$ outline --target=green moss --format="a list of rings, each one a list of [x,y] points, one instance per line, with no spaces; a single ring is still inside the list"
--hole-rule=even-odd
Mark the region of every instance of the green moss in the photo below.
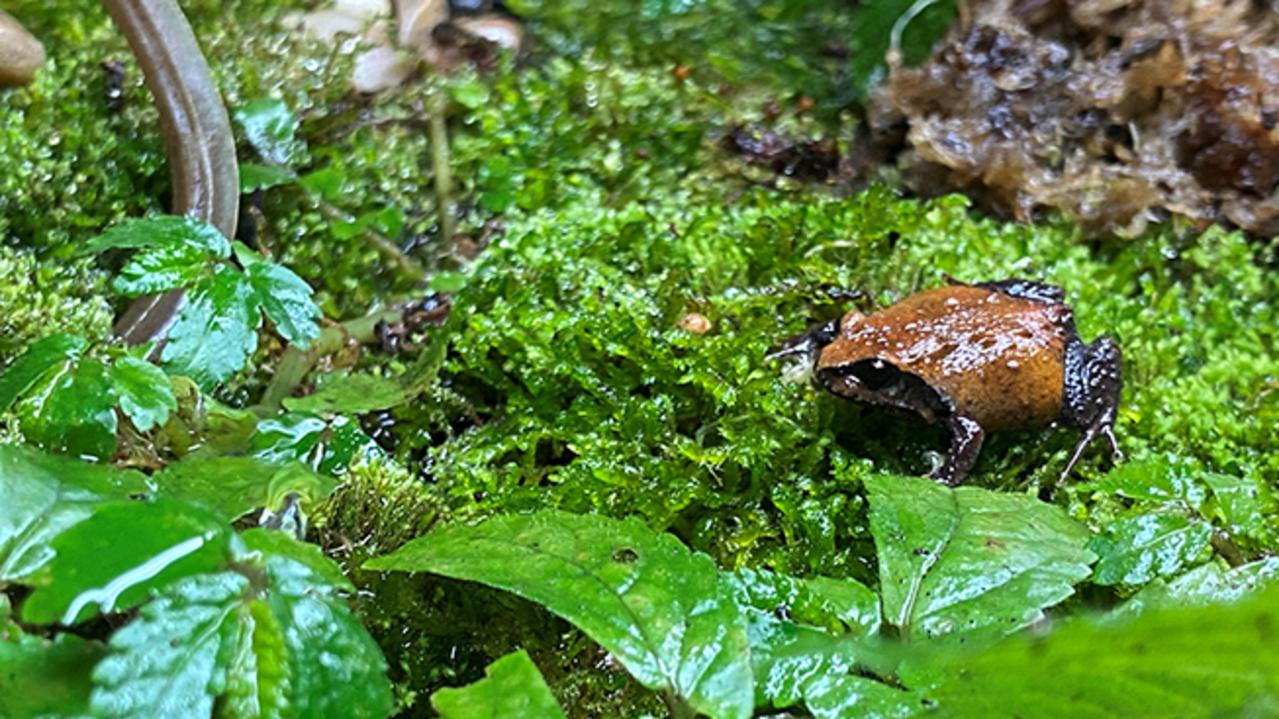
[[[111,320],[110,308],[104,297],[107,277],[88,268],[84,263],[58,265],[38,262],[31,253],[0,245],[0,277],[5,278],[0,288],[0,363],[8,361],[32,341],[60,332],[97,336],[103,335],[109,331]]]
[[[477,422],[438,446],[410,428],[423,422],[411,408],[400,411],[409,446],[424,453],[433,480],[461,515],[550,506],[620,515],[638,513],[730,566],[769,566],[785,572],[846,574],[872,580],[859,479],[869,471],[926,472],[928,451],[944,450],[944,438],[905,419],[885,418],[791,381],[762,359],[776,340],[846,310],[848,301],[831,299],[833,287],[863,291],[862,310],[881,307],[951,275],[973,281],[1018,276],[1041,278],[1065,286],[1086,340],[1109,333],[1125,350],[1127,388],[1118,433],[1133,460],[1168,452],[1217,470],[1275,482],[1276,400],[1269,388],[1279,369],[1274,355],[1275,283],[1253,260],[1253,249],[1243,237],[1213,230],[1201,236],[1172,230],[1093,251],[1062,226],[1026,227],[973,220],[959,197],[922,205],[876,190],[848,200],[786,202],[761,194],[731,207],[632,206],[618,210],[580,206],[531,216],[485,253],[455,299],[454,314],[437,339],[452,343],[441,386],[466,399]],[[997,436],[989,443],[970,481],[1012,490],[1052,486],[1076,437],[1071,431],[1044,431]],[[689,311],[707,316],[714,329],[700,336],[677,326]],[[1104,471],[1109,462],[1098,448],[1083,465],[1085,477]],[[458,415],[449,427],[467,426]]]

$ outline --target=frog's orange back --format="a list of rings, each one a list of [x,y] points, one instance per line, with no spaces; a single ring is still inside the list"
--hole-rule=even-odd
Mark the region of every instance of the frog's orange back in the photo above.
[[[1070,309],[1063,304],[1014,297],[979,287],[956,285],[924,291],[867,317],[851,311],[841,324],[840,335],[820,352],[816,370],[846,366],[862,360],[880,359],[917,376],[948,399],[956,411],[970,414],[985,430],[1022,429],[1048,425],[1061,415],[1066,347],[1073,324]]]

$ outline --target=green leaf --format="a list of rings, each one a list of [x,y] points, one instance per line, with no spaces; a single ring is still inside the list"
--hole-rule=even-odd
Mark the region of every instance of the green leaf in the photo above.
[[[433,292],[456,292],[462,289],[466,283],[466,274],[458,272],[440,271],[432,275],[428,289]]]
[[[252,457],[193,456],[179,462],[171,464],[154,476],[158,495],[202,505],[220,514],[228,522],[258,508],[279,506],[288,493],[298,493],[303,508],[311,507],[329,495],[336,486],[336,481],[329,477],[318,475],[296,462],[282,464]]]
[[[305,152],[305,144],[296,139],[295,135],[300,125],[300,120],[282,100],[263,98],[251,102],[236,110],[233,116],[244,131],[244,136],[263,158],[274,165],[287,166],[303,159]]]
[[[105,648],[96,642],[90,642],[73,635],[61,634],[52,642],[26,634],[14,642],[0,641],[0,715],[6,719],[26,719],[82,716],[87,715],[91,685],[89,679],[92,668],[104,656]]]
[[[958,654],[941,660],[944,678],[926,693],[939,715],[961,717],[1034,717],[1038,719],[1099,719],[1124,716],[1173,717],[1274,716],[1279,709],[1279,652],[1275,652],[1275,627],[1279,627],[1279,591],[1272,590],[1247,602],[1220,606],[1147,612],[1126,623],[1074,620],[1044,636],[1018,636],[979,654]]]
[[[1174,513],[1159,512],[1135,515],[1112,522],[1103,533],[1094,537],[1088,547],[1099,556],[1093,579],[1095,583],[1103,585],[1141,585],[1157,577],[1171,576],[1187,566],[1206,561],[1211,555],[1211,541],[1212,528],[1205,522]]]
[[[289,532],[255,528],[241,532],[240,536],[249,552],[260,556],[246,556],[249,560],[261,562],[267,557],[278,557],[297,562],[303,565],[335,590],[343,592],[354,592],[355,588],[343,573],[341,566],[327,557],[317,545],[296,540]]]
[[[563,719],[564,713],[535,665],[523,649],[496,660],[485,669],[485,678],[465,687],[440,689],[431,696],[432,707],[445,719],[489,719],[499,717],[506,719]]]
[[[110,459],[116,448],[117,416],[115,412],[117,398],[105,365],[96,360],[83,359],[78,362],[69,362],[47,375],[15,407],[23,434],[27,440],[43,448],[98,460]]]
[[[293,411],[310,412],[325,414],[359,414],[397,406],[408,400],[406,394],[399,383],[376,375],[365,373],[349,373],[341,375],[327,375],[325,380],[315,393],[301,398],[287,398],[282,402],[286,408]]]
[[[258,300],[267,317],[285,339],[303,349],[308,348],[312,340],[319,336],[320,330],[317,320],[322,313],[312,298],[313,292],[309,285],[290,270],[276,263],[264,261],[252,261],[245,264],[248,280],[257,294]]]
[[[998,493],[974,487],[948,488],[928,479],[873,475],[865,480],[871,505],[870,524],[877,546],[884,615],[907,638],[919,633],[929,637],[985,631],[1012,632],[1040,618],[1042,609],[1069,597],[1075,584],[1089,576],[1089,565],[1096,557],[1086,549],[1089,531],[1068,518],[1061,510],[1029,496]]]
[[[1198,511],[1203,506],[1207,493],[1195,470],[1184,461],[1175,457],[1159,457],[1149,460],[1125,463],[1112,470],[1095,483],[1097,489],[1133,499],[1157,502],[1181,501]]]
[[[56,556],[48,565],[41,585],[23,602],[23,620],[39,624],[53,623],[72,624],[101,612],[124,611],[144,601],[151,589],[162,587],[179,578],[220,568],[228,560],[231,531],[221,517],[190,505],[167,500],[148,502],[130,501],[105,503],[95,508],[92,515],[59,535],[52,544]]]
[[[296,460],[318,472],[327,475],[342,471],[359,458],[379,455],[382,451],[359,426],[358,422],[346,416],[338,416],[328,421],[308,413],[290,412],[257,422],[257,430],[250,441],[249,452],[256,457],[278,463]]]
[[[330,166],[305,174],[299,178],[299,184],[308,191],[314,193],[331,202],[341,198],[346,184],[346,174],[341,166]]]
[[[1274,499],[1268,486],[1260,480],[1207,472],[1202,475],[1203,482],[1211,489],[1216,505],[1216,513],[1223,521],[1228,532],[1233,535],[1250,537],[1258,541],[1267,541],[1274,536],[1275,530],[1268,517],[1274,506]]]
[[[257,329],[261,323],[261,318],[258,293],[243,274],[230,266],[219,266],[211,276],[200,280],[188,293],[187,300],[170,332],[161,357],[172,372],[189,377],[206,390],[224,382],[241,369],[257,346]]]
[[[158,247],[140,252],[122,268],[112,285],[113,289],[121,294],[131,297],[158,293],[190,285],[205,272],[209,265],[207,250],[187,243]]]
[[[44,375],[58,365],[73,362],[88,345],[86,340],[78,336],[63,334],[55,334],[33,343],[0,374],[0,412],[7,410],[18,398],[23,395]]]
[[[110,379],[121,408],[139,431],[146,432],[156,426],[166,423],[170,414],[177,410],[177,402],[168,376],[158,367],[142,359],[126,355],[117,359],[110,368]]]
[[[48,563],[54,556],[52,541],[68,528],[90,516],[94,506],[105,500],[123,499],[133,495],[144,495],[148,490],[146,478],[139,473],[123,471],[44,453],[21,447],[0,445],[0,582],[23,580]]]
[[[1153,607],[1170,607],[1236,601],[1263,587],[1279,582],[1279,557],[1270,557],[1233,568],[1224,568],[1220,563],[1214,562],[1197,567],[1171,581],[1155,580],[1149,583],[1120,607],[1119,613],[1137,613]]]
[[[197,248],[219,259],[230,257],[230,246],[228,240],[212,225],[184,216],[157,215],[149,217],[127,219],[113,226],[86,245],[85,253],[92,254],[115,248],[143,248],[147,247],[176,248],[187,246]]]
[[[277,166],[251,163],[239,163],[239,187],[242,194],[250,193],[260,189],[263,190],[293,182],[297,178],[289,169]]]
[[[881,624],[880,601],[879,597],[873,590],[854,580],[825,577],[812,577],[804,580],[807,589],[828,606],[845,625],[863,635],[873,635],[877,633]]]
[[[918,693],[900,690],[878,681],[859,676],[835,675],[828,674],[814,677],[805,689],[805,704],[810,714],[817,719],[844,719],[850,717],[861,719],[903,719],[920,714],[921,698]]]
[[[476,526],[451,526],[411,542],[389,555],[371,560],[365,567],[380,570],[426,571],[498,587],[541,604],[578,627],[616,657],[641,684],[682,698],[694,709],[712,717],[750,717],[754,694],[746,630],[727,581],[721,578],[709,557],[691,552],[670,535],[656,535],[637,520],[618,521],[595,516],[546,511],[533,514],[500,517]]]
[[[335,568],[317,552],[286,544],[259,531],[245,534],[251,551],[237,559],[243,573],[228,571],[186,577],[164,589],[140,611],[139,617],[111,637],[111,654],[95,668],[92,706],[95,716],[140,719],[212,715],[215,705],[224,717],[291,716],[307,719],[331,717],[380,718],[390,715],[392,699],[384,661],[376,645],[334,592],[349,584],[334,585]],[[318,559],[328,563],[322,570],[315,569]]]

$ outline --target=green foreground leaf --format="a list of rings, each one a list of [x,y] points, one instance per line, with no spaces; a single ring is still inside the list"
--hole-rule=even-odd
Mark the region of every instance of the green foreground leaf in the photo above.
[[[1029,496],[999,493],[974,487],[947,488],[929,479],[879,476],[865,480],[871,505],[870,523],[878,551],[884,617],[909,638],[919,633],[929,637],[987,631],[1010,633],[1040,618],[1042,609],[1071,596],[1073,585],[1086,578],[1095,556],[1085,548],[1090,533],[1058,509]]]
[[[595,516],[548,511],[527,515],[508,515],[474,526],[451,526],[413,541],[389,555],[369,561],[366,568],[380,570],[426,571],[498,587],[539,603],[580,628],[613,655],[642,685],[664,691],[710,717],[750,717],[754,693],[746,628],[732,596],[732,590],[708,556],[691,552],[670,535],[656,535],[638,520],[619,521]]]
[[[0,641],[0,717],[7,719],[33,719],[37,717],[66,717],[87,715],[91,688],[90,671],[105,653],[105,646],[65,633],[52,642],[30,635],[21,636],[17,641]]]
[[[485,678],[463,688],[444,688],[431,695],[431,706],[445,719],[563,719],[565,715],[537,668],[525,651],[521,650],[500,658],[487,667]]]

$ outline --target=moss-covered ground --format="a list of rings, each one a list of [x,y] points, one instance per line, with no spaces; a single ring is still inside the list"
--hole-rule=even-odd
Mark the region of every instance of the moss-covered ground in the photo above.
[[[186,3],[232,107],[265,95],[281,97],[302,119],[306,172],[329,170],[341,185],[330,201],[350,217],[392,208],[404,221],[394,239],[430,271],[455,270],[452,315],[429,339],[427,360],[370,354],[367,362],[434,372],[424,396],[392,412],[388,461],[355,472],[317,531],[326,547],[353,567],[435,523],[545,507],[643,518],[727,566],[876,580],[861,479],[876,470],[921,474],[946,441],[939,432],[827,397],[762,359],[778,340],[855,306],[867,312],[952,276],[973,282],[1021,275],[1063,285],[1086,340],[1109,334],[1124,349],[1126,386],[1117,431],[1129,463],[1179,462],[1279,487],[1278,294],[1272,249],[1263,241],[1212,229],[1162,226],[1137,239],[1085,238],[1066,224],[1006,225],[975,217],[961,197],[920,204],[883,187],[845,196],[823,185],[801,185],[747,168],[716,144],[727,128],[760,118],[769,100],[781,106],[783,132],[851,138],[850,95],[821,44],[839,37],[839,3],[712,3],[706,7],[644,2],[651,14],[621,12],[576,29],[549,3],[520,2],[536,40],[529,60],[485,76],[426,77],[374,101],[350,97],[344,89],[353,47],[334,49],[291,36],[271,23],[291,2]],[[1,316],[23,319],[0,340],[0,354],[61,326],[105,335],[105,268],[75,263],[76,245],[116,219],[164,208],[167,182],[154,112],[131,62],[122,110],[107,109],[101,60],[127,55],[96,2],[22,0],[12,10],[45,41],[52,59],[34,87],[4,95],[0,123]],[[520,644],[532,650],[563,703],[580,716],[631,715],[660,708],[586,639],[542,611],[510,596],[446,580],[356,573],[364,590],[355,604],[387,653],[410,714],[427,711],[421,697],[438,686],[475,679],[488,662]],[[358,237],[336,231],[314,194],[290,186],[265,193],[262,243],[316,287],[332,320],[423,291]],[[1053,486],[1076,436],[1061,430],[995,436],[968,481],[986,487],[1033,493]],[[465,267],[441,241],[432,197],[431,150],[420,114],[425,97],[451,88],[450,145],[461,231],[490,245]],[[1126,510],[1125,502],[1091,487],[1112,465],[1097,447],[1055,501],[1095,529]],[[1248,557],[1279,550],[1276,533],[1263,527],[1231,537]],[[723,23],[705,45],[688,40],[712,10]],[[817,112],[796,114],[801,95],[815,96]],[[31,312],[32,286],[53,310]],[[780,58],[750,52],[761,37]],[[1095,591],[1081,601],[1111,603],[1117,596]],[[671,72],[677,62],[694,68],[686,80]],[[691,312],[710,322],[688,330]]]

